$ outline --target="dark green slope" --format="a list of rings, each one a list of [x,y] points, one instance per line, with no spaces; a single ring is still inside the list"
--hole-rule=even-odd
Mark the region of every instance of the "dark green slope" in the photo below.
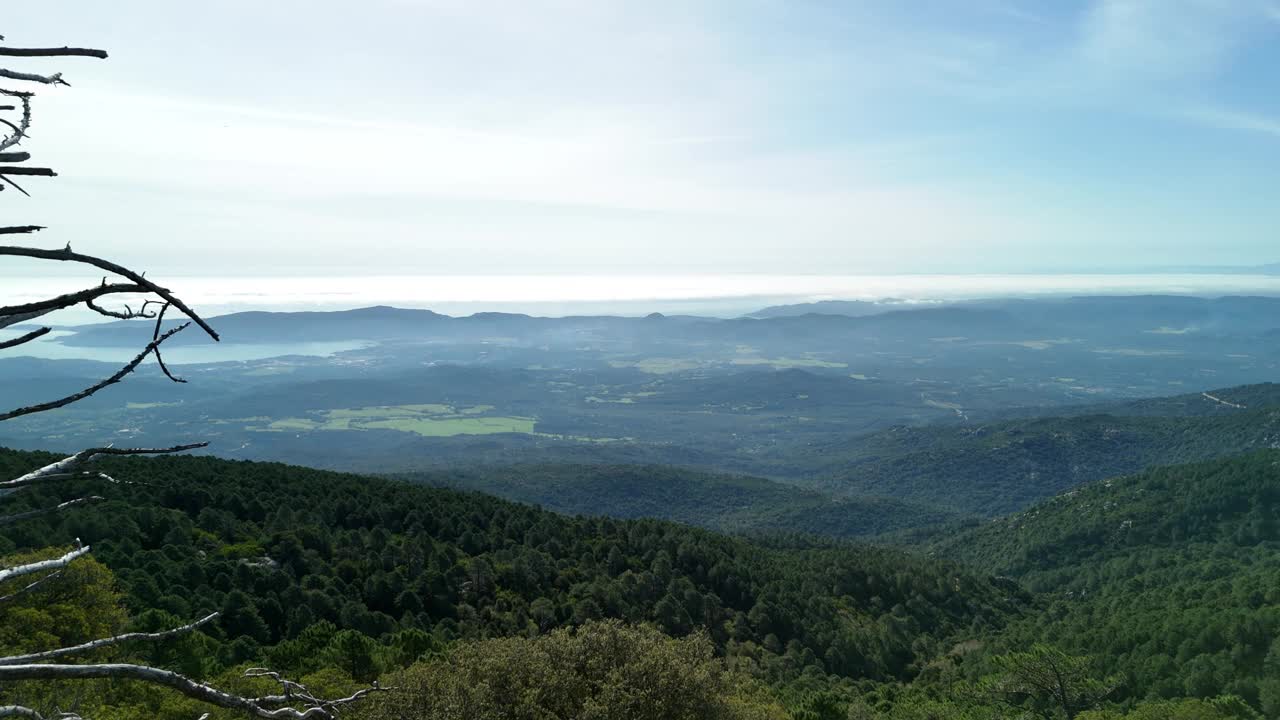
[[[942,561],[881,549],[800,541],[756,542],[662,521],[568,517],[484,495],[275,464],[235,462],[203,457],[172,457],[103,463],[110,475],[133,483],[96,488],[108,501],[3,528],[0,551],[82,539],[116,573],[134,613],[157,609],[185,618],[222,608],[216,655],[226,665],[269,657],[289,671],[288,643],[322,620],[391,643],[405,631],[424,631],[441,643],[463,638],[530,634],[603,616],[653,624],[675,635],[705,626],[719,649],[768,678],[793,677],[809,669],[850,677],[907,678],[955,642],[1003,624],[1018,609],[1007,588]],[[89,490],[52,484],[11,500],[14,506],[44,506]],[[0,451],[0,471],[12,476],[53,458],[49,455]]]
[[[1212,392],[1222,403],[1199,395],[1153,401],[1118,410],[1130,413],[1041,418],[956,426],[901,427],[813,449],[805,484],[821,491],[843,494],[890,496],[991,516],[1014,511],[1081,483],[1161,465],[1207,459],[1276,446],[1280,441],[1280,408],[1272,385]]]
[[[569,514],[604,515],[621,518],[659,518],[727,532],[766,533],[806,533],[841,538],[861,537],[954,521],[964,517],[957,513],[897,499],[868,497],[838,498],[766,479],[686,470],[667,466],[572,465],[546,464],[407,475],[405,479],[430,485],[475,490]]]
[[[1070,651],[1098,656],[1105,671],[1120,673],[1131,697],[1213,696],[1225,692],[1238,694],[1273,717],[1280,712],[1280,558],[1280,451],[1269,449],[1226,460],[1154,469],[1137,475],[1094,482],[1010,516],[950,536],[934,545],[935,554],[963,561],[981,571],[1007,575],[1041,594],[1042,611],[1025,615],[1002,632],[997,647],[1016,648],[1047,640]]]
[[[1098,565],[1114,557],[1152,548],[1175,550],[1194,544],[1217,544],[1227,548],[1249,548],[1280,540],[1280,450],[1264,450],[1229,459],[1157,468],[1139,474],[1089,483],[1016,513],[942,539],[934,551],[989,572],[1035,578],[1039,589],[1053,589],[1060,583],[1054,578],[1066,568]]]

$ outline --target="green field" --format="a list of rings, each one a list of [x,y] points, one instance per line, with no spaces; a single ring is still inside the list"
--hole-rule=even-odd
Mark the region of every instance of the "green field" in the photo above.
[[[635,368],[640,371],[649,374],[668,374],[697,369],[702,365],[696,360],[684,358],[676,358],[656,357],[633,361],[625,361],[617,360],[608,362],[610,366],[616,368]]]
[[[483,414],[495,409],[488,405],[459,408],[445,404],[412,404],[395,406],[379,406],[335,409],[315,412],[312,417],[292,417],[276,419],[263,426],[248,428],[265,432],[309,432],[313,431],[390,429],[430,437],[443,437],[459,435],[478,435],[502,433],[534,433],[536,419],[516,416],[490,416]]]
[[[750,357],[746,358],[736,358],[731,361],[732,365],[747,366],[769,366],[775,369],[814,368],[844,368],[848,367],[847,363],[827,361],[809,357],[799,358],[783,357],[775,358]]]
[[[435,419],[427,418],[403,418],[380,420],[363,423],[360,427],[372,429],[392,429],[432,437],[440,437],[471,434],[520,433],[533,433],[536,421],[532,418],[501,416],[491,417]]]

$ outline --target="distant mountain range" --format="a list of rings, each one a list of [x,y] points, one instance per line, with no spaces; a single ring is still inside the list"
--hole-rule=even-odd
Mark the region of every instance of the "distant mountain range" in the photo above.
[[[728,319],[654,314],[644,317],[596,316],[544,317],[505,313],[480,313],[457,318],[422,309],[405,309],[382,306],[331,312],[242,312],[216,317],[214,324],[228,341],[243,343],[319,342],[343,340],[394,341],[439,338],[457,342],[498,338],[525,342],[577,344],[611,338],[645,341],[684,340],[738,342],[760,342],[817,335],[828,337],[904,336],[918,339],[945,336],[982,336],[988,339],[1033,337],[1035,333],[1130,335],[1134,333],[1257,333],[1280,328],[1280,297],[1230,296],[1215,298],[1149,295],[972,301],[934,307],[892,302],[836,301],[769,307],[744,318]],[[132,320],[71,327],[75,334],[62,339],[63,344],[79,346],[132,346],[149,321]],[[170,340],[170,345],[210,342],[198,333],[185,333]],[[1105,326],[1097,321],[1105,314]]]

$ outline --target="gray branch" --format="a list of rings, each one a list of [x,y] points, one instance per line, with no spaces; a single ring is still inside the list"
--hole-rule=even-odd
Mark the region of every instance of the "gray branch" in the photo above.
[[[5,306],[0,306],[0,328],[31,318],[30,312],[43,314],[53,311],[68,308],[84,302],[90,302],[107,295],[118,294],[134,294],[150,292],[147,287],[133,283],[104,283],[95,287],[64,294],[45,300],[29,303]],[[15,316],[26,316],[21,320],[12,321],[8,319]]]
[[[0,583],[13,578],[44,571],[53,570],[58,570],[67,566],[74,560],[90,552],[89,546],[83,546],[69,552],[57,558],[6,568],[0,569]]]
[[[105,499],[99,496],[87,496],[67,501],[54,506],[27,511],[4,516],[0,516],[0,526],[4,526],[42,515],[61,511],[73,506],[101,501]]]
[[[21,345],[34,340],[50,332],[52,328],[46,327],[42,327],[13,339],[4,341],[0,341],[0,350],[7,349]]]
[[[62,250],[48,250],[37,248],[10,246],[0,246],[0,256],[10,256],[87,264],[128,279],[167,301],[198,325],[214,340],[219,340],[219,335],[198,315],[168,290],[148,280],[140,274],[120,265],[107,260],[74,252],[68,247]]]
[[[34,581],[14,592],[0,598],[0,603],[9,602],[33,590],[48,581],[60,576],[63,571],[57,570]]]
[[[123,634],[95,640],[78,645],[41,652],[11,656],[0,658],[0,666],[25,664],[56,659],[69,655],[77,654],[136,640],[158,640],[193,631],[216,618],[220,614],[216,612],[189,624],[168,630],[150,633],[137,632]]]
[[[86,449],[12,480],[0,482],[0,490],[6,490],[32,484],[36,482],[80,478],[96,476],[115,482],[112,478],[99,473],[76,472],[81,466],[105,456],[161,455],[179,453],[208,446],[207,441],[162,448],[125,448],[103,447]]]
[[[20,680],[59,680],[118,679],[135,680],[171,688],[189,697],[219,707],[248,713],[256,717],[268,720],[334,720],[337,708],[361,699],[371,693],[386,690],[375,685],[357,692],[346,698],[328,701],[302,709],[288,706],[271,709],[265,706],[278,697],[246,698],[225,692],[170,671],[142,665],[116,663],[110,664],[67,665],[59,664],[29,664],[0,666],[0,682]]]
[[[164,333],[151,342],[132,360],[111,376],[89,387],[59,399],[19,408],[0,414],[0,421],[42,412],[66,406],[91,396],[104,388],[119,382],[138,367],[148,355],[152,354],[165,340],[189,326],[189,322],[175,327]]]
[[[13,71],[0,68],[0,78],[51,85],[70,85],[62,79],[62,73],[55,73],[51,75],[43,75]]]

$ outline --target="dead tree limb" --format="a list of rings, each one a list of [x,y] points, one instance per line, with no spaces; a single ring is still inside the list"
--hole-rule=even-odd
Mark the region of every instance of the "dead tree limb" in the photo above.
[[[78,645],[46,651],[0,658],[0,666],[25,664],[45,661],[82,653],[136,640],[153,641],[191,632],[215,619],[220,613],[214,612],[198,620],[183,626],[163,631],[148,633],[139,632],[123,634],[95,640]]]
[[[58,512],[77,505],[101,501],[106,499],[100,496],[87,496],[63,502],[55,506],[27,511],[4,516],[0,516],[0,527],[24,520],[54,512]]]
[[[68,247],[61,250],[51,250],[36,248],[9,246],[0,246],[0,256],[12,256],[87,264],[128,279],[167,301],[198,325],[214,340],[219,340],[219,335],[202,318],[168,290],[148,280],[140,274],[116,263],[92,256],[74,252]]]
[[[106,387],[118,383],[127,375],[135,370],[147,356],[153,353],[165,340],[189,326],[190,323],[184,323],[167,331],[151,342],[132,360],[111,376],[89,387],[59,399],[16,409],[0,414],[0,421],[46,411],[66,406],[91,396]]]
[[[172,671],[134,664],[113,663],[82,665],[39,664],[0,665],[0,681],[31,680],[68,680],[101,679],[136,680],[171,688],[187,696],[218,707],[245,712],[267,720],[332,720],[338,708],[356,701],[371,693],[387,690],[376,685],[357,692],[346,698],[325,701],[302,710],[287,706],[270,709],[271,705],[290,700],[285,696],[270,696],[262,698],[247,698],[231,694],[198,682]]]
[[[0,78],[51,85],[60,85],[69,86],[69,83],[62,79],[62,73],[56,73],[49,75],[43,75],[13,71],[0,68]]]
[[[0,717],[17,717],[30,718],[34,720],[45,720],[44,716],[33,709],[15,705],[9,705],[5,706],[0,706]],[[60,714],[57,720],[82,720],[76,715]]]
[[[112,294],[137,294],[150,292],[145,286],[133,283],[117,283],[109,284],[105,283],[96,287],[61,295],[48,299],[35,302],[0,307],[0,328],[58,310],[72,307],[83,302],[88,302]],[[10,317],[24,316],[23,320],[10,321]]]
[[[32,93],[0,89],[0,95],[16,98],[20,102],[22,113],[18,125],[6,120],[0,120],[2,122],[13,130],[12,134],[0,142],[0,150],[5,150],[16,145],[26,138],[31,124],[31,103]]]
[[[164,448],[125,448],[103,447],[86,449],[12,480],[0,482],[0,490],[8,490],[42,481],[69,479],[87,476],[74,471],[86,464],[105,456],[128,456],[173,454],[206,447],[208,442],[200,442],[180,445]]]
[[[20,48],[0,47],[0,56],[21,57],[69,57],[73,56],[90,57],[101,59],[105,59],[109,56],[105,51],[97,49],[64,47],[60,48]]]
[[[0,569],[0,583],[13,578],[34,573],[60,569],[66,567],[72,561],[90,552],[90,546],[82,546],[57,558],[50,559],[12,567]]]
[[[57,578],[62,574],[62,570],[56,570],[11,593],[0,598],[0,603],[9,602],[33,590],[47,581]]]
[[[15,347],[34,340],[50,332],[52,328],[46,327],[42,327],[13,339],[4,341],[0,341],[0,350]]]

